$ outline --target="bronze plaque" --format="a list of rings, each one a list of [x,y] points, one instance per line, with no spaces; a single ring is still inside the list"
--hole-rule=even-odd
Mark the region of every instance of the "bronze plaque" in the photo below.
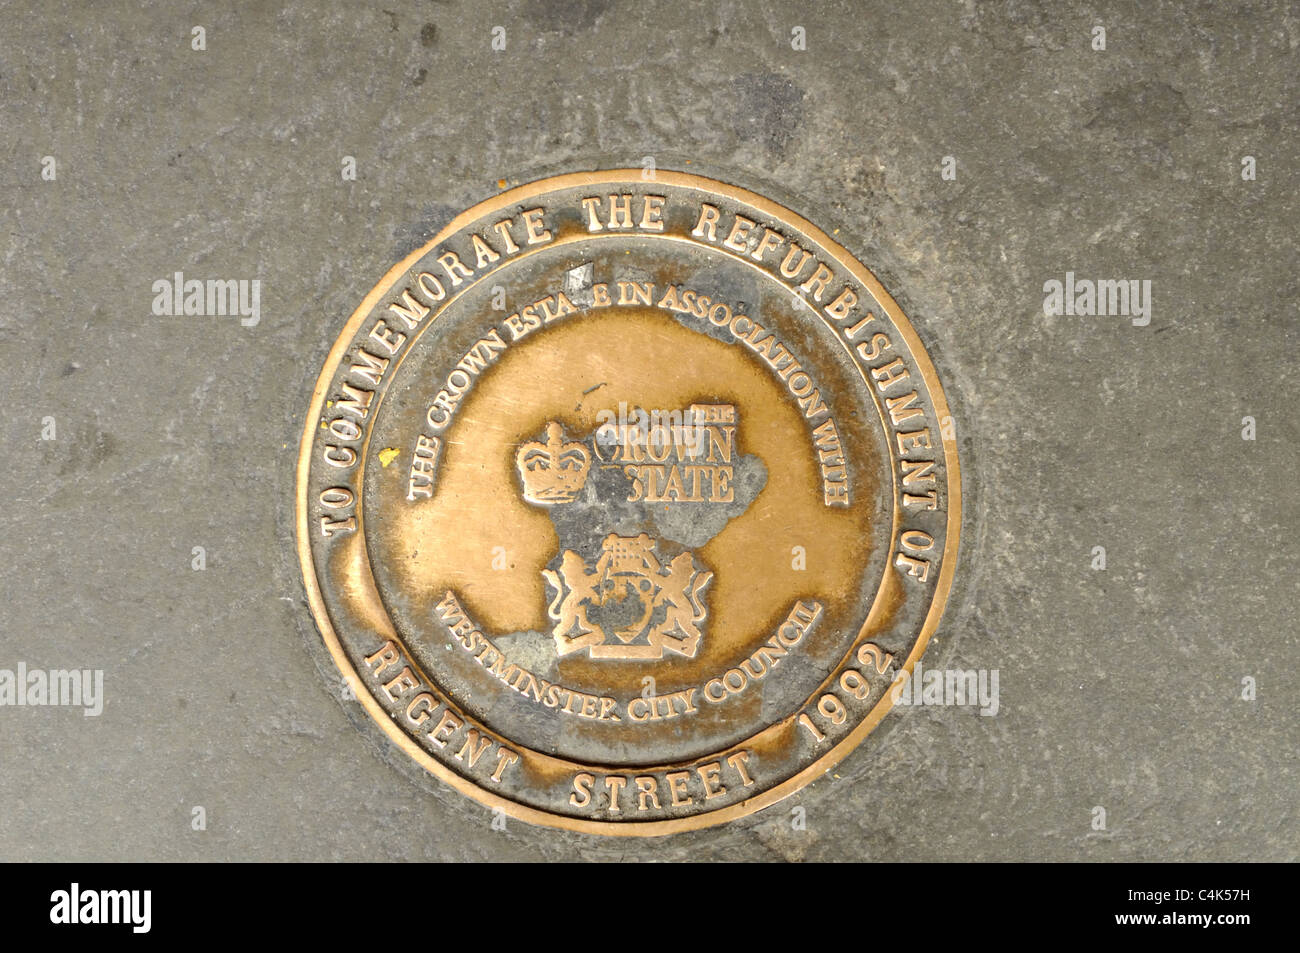
[[[506,191],[464,213],[382,279],[349,320],[321,372],[306,420],[297,480],[298,549],[315,622],[345,680],[397,747],[454,788],[521,820],[601,834],[657,835],[715,824],[764,808],[808,783],[856,746],[891,708],[890,683],[918,660],[938,622],[953,574],[960,522],[960,478],[951,418],[932,365],[900,308],[866,268],[819,228],[760,195],[691,174],[618,170],[557,176]]]

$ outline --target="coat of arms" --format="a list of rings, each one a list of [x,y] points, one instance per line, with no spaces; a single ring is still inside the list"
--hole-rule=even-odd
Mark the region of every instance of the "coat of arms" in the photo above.
[[[691,551],[680,552],[663,567],[656,551],[657,543],[644,533],[632,538],[608,535],[593,569],[579,553],[565,550],[559,571],[546,569],[542,573],[555,594],[547,613],[556,624],[553,632],[560,656],[587,648],[592,658],[661,658],[666,650],[694,658],[702,635],[698,625],[707,615],[702,595],[714,574],[696,565]]]

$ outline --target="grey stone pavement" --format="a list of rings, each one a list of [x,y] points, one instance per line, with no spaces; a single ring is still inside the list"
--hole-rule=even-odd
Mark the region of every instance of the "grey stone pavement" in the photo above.
[[[0,511],[0,667],[103,669],[105,706],[97,718],[70,707],[0,707],[0,860],[551,860],[555,859],[916,860],[1296,860],[1297,800],[1297,229],[1300,16],[1290,3],[668,3],[579,2],[0,3],[0,433],[12,493]],[[292,480],[302,419],[316,374],[348,315],[389,267],[463,209],[511,185],[555,172],[640,164],[643,157],[761,191],[838,235],[896,295],[933,356],[954,411],[964,473],[965,516],[958,580],[925,665],[999,670],[1000,711],[986,718],[970,707],[897,708],[848,760],[788,801],[729,826],[657,840],[604,839],[510,824],[494,832],[488,811],[391,756],[356,705],[341,700],[307,608],[292,543]],[[1066,275],[1152,281],[1150,325],[1122,317],[1044,316],[1043,283]],[[154,315],[152,283],[180,271],[193,278],[260,279],[260,319]],[[807,831],[792,830],[792,807],[805,808]],[[343,156],[356,157],[356,181],[342,179]],[[941,177],[943,156],[956,158],[956,180]]]

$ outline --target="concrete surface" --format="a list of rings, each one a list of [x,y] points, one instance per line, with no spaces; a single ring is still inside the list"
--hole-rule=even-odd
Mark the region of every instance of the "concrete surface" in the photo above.
[[[67,708],[0,707],[0,859],[868,859],[1296,860],[1297,645],[1296,196],[1300,18],[1288,3],[824,3],[420,2],[0,5],[0,342],[3,445],[14,495],[3,509],[0,667],[103,669],[106,705],[98,718]],[[292,553],[292,481],[302,414],[324,355],[353,308],[392,264],[461,210],[511,184],[552,172],[639,163],[649,154],[660,165],[727,179],[782,201],[838,236],[879,275],[921,332],[953,405],[963,457],[966,519],[957,585],[926,665],[1000,671],[1000,712],[988,718],[971,708],[900,708],[845,762],[792,800],[725,828],[641,843],[563,834],[515,823],[494,832],[488,811],[391,758],[325,670]],[[1150,325],[1119,317],[1043,316],[1043,283],[1066,273],[1153,282]],[[196,278],[260,279],[261,320],[153,315],[153,282],[179,271]],[[1106,547],[1107,570],[1091,569],[1093,546]],[[1257,179],[1242,181],[1244,155],[1256,156]],[[943,156],[956,157],[956,181],[940,177]],[[493,26],[506,28],[506,50],[491,50]],[[792,807],[804,807],[808,830],[792,830]],[[805,27],[807,50],[791,49],[793,27]],[[1105,51],[1091,49],[1095,25],[1107,28]],[[191,49],[193,26],[205,27],[206,50]],[[340,176],[346,155],[356,157],[356,182]],[[1242,440],[1244,416],[1256,418],[1256,440]]]

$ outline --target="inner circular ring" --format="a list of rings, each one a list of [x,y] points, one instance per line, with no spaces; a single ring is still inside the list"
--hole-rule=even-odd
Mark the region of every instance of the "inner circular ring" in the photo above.
[[[601,241],[605,238],[621,238],[624,244],[630,239],[626,236],[577,235],[560,238],[546,247],[534,250],[526,250],[510,264],[514,264],[527,255],[548,252],[552,253],[558,248],[568,245]],[[739,256],[729,254],[718,249],[712,249],[720,259],[728,263],[744,263],[759,275],[766,277],[781,294],[787,294],[789,290],[772,275],[755,264]],[[364,514],[365,506],[363,493],[358,501],[357,512],[359,526],[362,530],[362,537],[365,541],[366,563],[365,572],[374,573],[370,565],[370,538],[364,531]],[[869,628],[871,620],[878,610],[886,579],[882,578],[862,626],[862,630]],[[698,253],[699,246],[685,241],[677,236],[636,236],[649,243],[666,241],[686,244]],[[362,455],[363,467],[369,455],[369,446],[377,425],[373,424],[367,430],[362,446]],[[872,403],[876,408],[880,426],[884,428],[884,410],[872,387],[866,385],[866,390],[872,394]],[[472,291],[479,282],[460,290],[453,301],[446,302],[437,314],[441,315],[457,301]],[[896,502],[891,508],[890,539],[896,534],[900,523]],[[371,420],[378,420],[387,391],[376,394],[376,408]],[[897,476],[890,466],[891,487],[889,496],[891,500],[897,501]],[[818,692],[814,692],[800,704],[794,705],[791,710],[796,712],[816,696]],[[402,352],[401,359],[416,352],[416,340]],[[421,334],[436,323],[437,315],[420,328],[416,335]],[[849,659],[855,639],[848,639],[849,649],[842,658],[840,664]],[[380,596],[391,621],[393,613],[381,591]],[[861,369],[850,360],[851,365],[862,382],[867,385],[865,377],[861,377]],[[498,279],[506,271],[506,267],[490,273],[493,280]],[[490,728],[509,737],[509,732],[502,732],[500,728],[487,723]],[[446,690],[439,680],[429,679],[430,683]],[[847,353],[848,347],[837,336],[833,335]],[[756,738],[766,729],[766,725],[748,740]],[[403,638],[403,646],[411,654],[409,646]],[[556,757],[539,751],[535,753],[548,757]],[[396,379],[398,371],[394,370],[392,379]],[[738,744],[745,744],[747,740],[739,740]],[[421,673],[428,679],[427,670]],[[485,280],[490,276],[484,276],[479,281]],[[683,759],[681,763],[695,759]],[[587,762],[573,762],[580,765]],[[536,749],[528,748],[531,752]]]

